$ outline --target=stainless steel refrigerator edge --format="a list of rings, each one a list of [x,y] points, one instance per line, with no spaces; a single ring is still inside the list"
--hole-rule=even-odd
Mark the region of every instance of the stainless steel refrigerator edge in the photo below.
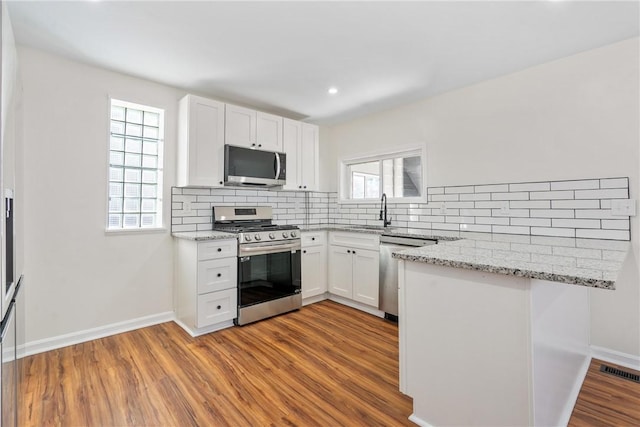
[[[437,240],[408,237],[398,237],[382,235],[380,239],[379,286],[379,309],[385,313],[385,318],[392,320],[397,320],[398,312],[398,263],[397,259],[392,258],[392,253],[411,247],[418,247],[428,245],[436,244]]]

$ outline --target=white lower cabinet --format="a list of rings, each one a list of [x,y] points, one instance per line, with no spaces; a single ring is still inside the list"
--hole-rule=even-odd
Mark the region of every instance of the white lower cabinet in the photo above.
[[[326,231],[320,231],[318,232],[303,232],[301,237],[302,253],[301,263],[302,295],[303,299],[324,294],[327,290],[327,254]]]
[[[330,234],[329,259],[329,293],[359,302],[377,308],[379,300],[379,236],[359,233],[334,232]]]
[[[175,288],[175,307],[177,323],[193,336],[199,335],[234,325],[233,321],[237,316],[237,243],[236,239],[206,241],[202,242],[182,239],[178,239],[177,252],[177,270]]]

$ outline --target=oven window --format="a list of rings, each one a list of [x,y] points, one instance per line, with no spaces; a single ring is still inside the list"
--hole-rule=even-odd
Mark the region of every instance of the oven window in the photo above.
[[[300,251],[294,253],[284,252],[246,257],[239,257],[238,269],[239,307],[244,307],[299,293],[301,284],[300,273]]]

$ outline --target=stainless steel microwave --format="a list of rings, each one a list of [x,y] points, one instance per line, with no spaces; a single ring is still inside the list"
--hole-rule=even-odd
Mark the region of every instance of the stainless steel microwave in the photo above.
[[[286,153],[272,152],[229,145],[225,145],[224,178],[225,185],[262,187],[281,186],[286,183]]]

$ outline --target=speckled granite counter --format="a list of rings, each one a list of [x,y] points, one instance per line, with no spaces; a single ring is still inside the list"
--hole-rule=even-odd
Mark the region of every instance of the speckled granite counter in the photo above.
[[[236,239],[237,235],[232,233],[228,233],[210,230],[206,231],[179,232],[172,233],[172,236],[178,238],[182,239],[199,241],[204,240],[211,240],[232,239]]]
[[[393,236],[404,236],[445,241],[460,240],[460,232],[450,232],[444,231],[434,234],[434,230],[397,227],[377,228],[373,228],[365,226],[338,224],[317,224],[319,225],[300,226],[301,231],[342,231],[382,235]]]
[[[409,249],[392,254],[394,258],[417,262],[509,275],[608,289],[615,289],[615,281],[630,247],[630,242],[589,239],[562,238],[481,233],[461,233],[462,240],[442,242],[437,245]]]

